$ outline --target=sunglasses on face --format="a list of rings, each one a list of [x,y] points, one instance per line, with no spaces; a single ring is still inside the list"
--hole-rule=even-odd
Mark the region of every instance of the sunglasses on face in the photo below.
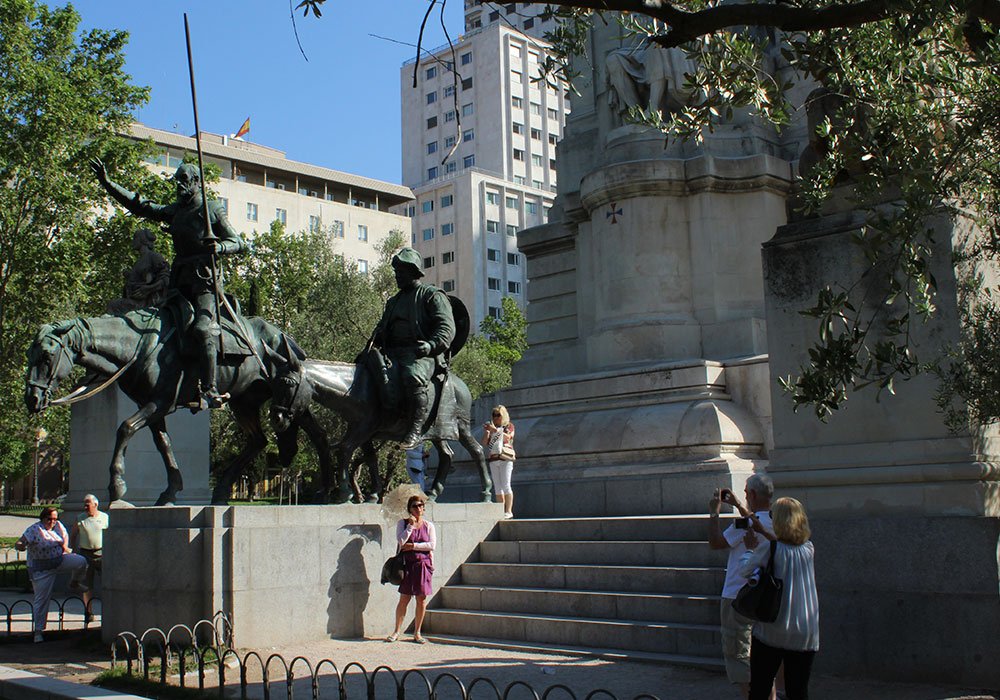
[[[58,516],[51,516],[46,518],[45,519],[45,520],[50,521],[56,521],[58,520]]]
[[[416,508],[425,508],[425,504],[423,503],[416,503],[411,506],[411,509]]]

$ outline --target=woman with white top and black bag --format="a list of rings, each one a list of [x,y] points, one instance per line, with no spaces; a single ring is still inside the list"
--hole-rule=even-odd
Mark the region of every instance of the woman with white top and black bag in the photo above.
[[[485,423],[482,444],[486,450],[496,497],[496,502],[504,504],[504,519],[512,518],[513,492],[511,486],[511,479],[514,461],[516,457],[513,444],[515,430],[505,406],[499,405],[492,410],[491,420]]]
[[[755,622],[753,629],[750,658],[751,672],[749,700],[768,700],[778,666],[784,663],[785,692],[787,700],[807,700],[809,678],[814,657],[819,648],[819,608],[815,581],[813,544],[809,541],[810,530],[807,516],[800,502],[792,498],[779,498],[771,506],[773,534],[763,527],[755,515],[750,515],[753,528],[767,539],[777,543],[772,547],[760,547],[746,554],[742,568],[742,575],[751,578],[766,569],[773,548],[774,552],[773,576],[782,582],[780,606],[774,622]]]

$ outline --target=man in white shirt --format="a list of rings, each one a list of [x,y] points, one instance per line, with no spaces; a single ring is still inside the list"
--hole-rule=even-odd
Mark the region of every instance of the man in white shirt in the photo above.
[[[426,448],[426,443],[423,442],[414,447],[405,450],[406,460],[406,466],[411,482],[418,485],[422,491],[426,491],[425,484],[425,479],[426,463],[429,456],[429,452]]]
[[[727,676],[731,682],[740,686],[743,698],[749,693],[750,673],[750,649],[753,620],[743,617],[732,608],[732,603],[747,580],[740,573],[740,559],[746,551],[755,549],[768,541],[751,530],[746,517],[741,517],[730,525],[725,531],[721,531],[719,519],[721,504],[725,503],[736,508],[742,516],[748,516],[750,512],[755,513],[765,528],[771,529],[770,507],[774,489],[772,480],[764,474],[753,474],[746,482],[745,492],[747,503],[745,507],[729,489],[716,489],[709,504],[709,533],[708,542],[712,549],[724,549],[729,551],[725,582],[721,596],[720,612],[723,652]]]

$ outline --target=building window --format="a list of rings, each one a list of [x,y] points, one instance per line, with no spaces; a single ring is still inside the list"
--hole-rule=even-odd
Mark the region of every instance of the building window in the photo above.
[[[451,122],[455,120],[455,112],[454,110],[450,110],[445,113],[445,122]]]
[[[443,291],[447,293],[455,290],[455,280],[445,280],[442,284]]]
[[[434,237],[434,228],[425,228],[422,232],[422,241],[431,241]]]
[[[438,177],[438,166],[433,166],[427,170],[427,179],[434,179]]]
[[[542,164],[542,157],[536,154],[532,154],[531,158],[533,166],[540,167]]]
[[[434,208],[434,200],[425,200],[421,205],[422,213],[430,213]]]
[[[511,197],[509,196],[505,198],[506,207],[512,209],[518,209],[518,201],[516,197]]]
[[[437,116],[433,116],[426,119],[427,129],[433,128],[437,126]]]
[[[443,97],[453,97],[455,90],[454,85],[449,85],[444,88],[443,93]]]
[[[521,283],[514,281],[508,281],[507,287],[508,293],[515,294],[521,294]]]
[[[276,208],[275,213],[275,220],[283,225],[287,225],[287,210],[279,208]]]
[[[526,213],[531,214],[537,214],[537,210],[538,206],[536,202],[526,202],[525,205]]]
[[[321,228],[321,220],[319,216],[310,215],[309,218],[309,233],[318,233]]]
[[[368,261],[363,259],[357,259],[357,269],[359,273],[364,274],[368,274],[369,270]]]
[[[435,260],[434,256],[423,257],[423,269],[427,269],[435,266]]]
[[[444,236],[451,235],[454,230],[454,223],[445,223],[441,225],[441,235]]]
[[[463,142],[466,142],[474,140],[474,129],[470,129],[463,132]]]
[[[221,198],[221,196],[218,200],[222,207],[223,213],[228,216],[229,211],[228,206],[228,198]]]
[[[456,172],[457,168],[456,162],[452,160],[448,162],[445,166],[445,173],[451,173]]]
[[[444,144],[445,148],[450,148],[455,145],[456,141],[456,137],[452,136],[446,136]]]
[[[536,115],[541,115],[541,107],[540,103],[530,102],[530,110],[531,114]]]
[[[473,88],[473,77],[468,77],[470,78],[462,79],[461,83],[463,91]]]
[[[524,185],[526,181],[524,176],[519,175],[515,175],[514,178],[514,183],[518,185]],[[522,161],[523,159],[523,154],[521,159]]]
[[[524,134],[524,128],[523,124],[516,122],[512,122],[512,130],[514,134]]]
[[[453,199],[454,199],[453,195],[445,195],[441,197],[441,201],[440,205],[442,208],[449,207],[453,205]]]
[[[549,159],[549,166],[551,170],[556,170],[556,160],[554,159]]]
[[[339,220],[335,220],[332,225],[331,229],[331,233],[332,237],[344,239],[344,230],[345,229],[344,222]]]
[[[552,108],[548,108],[547,111],[547,115],[549,119],[553,119],[553,120],[557,119],[558,115],[557,110],[556,110]]]
[[[512,96],[511,101],[512,99],[512,107],[518,109],[523,109],[523,99],[520,97]]]
[[[238,174],[235,176],[235,180],[239,182],[245,183],[247,182],[247,178],[244,174]]]
[[[501,307],[489,306],[488,311],[489,316],[495,319],[501,319]]]
[[[474,103],[469,103],[462,106],[462,116],[469,116],[474,114]]]
[[[513,159],[516,161],[524,161],[524,150],[515,148],[513,151]]]
[[[425,72],[425,79],[432,79],[436,77],[437,73],[437,66],[432,66],[427,68]]]
[[[463,167],[466,168],[473,167],[475,164],[475,154],[471,154],[463,157]]]
[[[531,139],[536,140],[540,140],[542,133],[540,129],[535,128],[531,128],[531,134],[530,132]]]
[[[486,225],[486,229],[488,233],[497,233],[499,230],[499,221],[487,220]]]
[[[544,184],[543,181],[539,180],[533,180],[532,182],[532,186],[537,189],[542,189]]]
[[[520,71],[512,70],[511,73],[511,82],[515,84],[521,84],[522,82],[523,75]]]
[[[487,257],[488,261],[493,262],[499,262],[500,258],[500,251],[496,249],[488,248],[487,253]]]
[[[557,145],[558,136],[554,134],[548,134],[548,143],[553,146]]]
[[[467,52],[469,53],[462,54],[460,58],[461,65],[467,65],[472,63],[472,52]]]
[[[427,144],[427,154],[432,154],[438,151],[438,142],[434,141]]]
[[[486,200],[487,204],[494,204],[494,205],[499,203],[499,194],[495,192],[486,192]]]
[[[430,105],[437,101],[437,94],[435,90],[426,94],[426,104]]]
[[[529,30],[533,28],[534,26],[534,22],[535,22],[534,18],[529,18],[524,20],[523,26],[525,30]]]
[[[515,236],[517,232],[517,226],[512,224],[506,224],[506,234],[509,236]]]
[[[520,255],[517,253],[507,253],[507,265],[520,266]]]
[[[501,287],[501,280],[498,278],[488,277],[488,289],[492,291],[500,291]]]
[[[452,251],[442,253],[442,264],[449,264],[454,262],[454,252]]]
[[[248,202],[246,209],[246,217],[248,221],[256,222],[258,219],[258,206],[256,203]]]
[[[366,242],[368,241],[368,225],[358,224],[358,240]]]

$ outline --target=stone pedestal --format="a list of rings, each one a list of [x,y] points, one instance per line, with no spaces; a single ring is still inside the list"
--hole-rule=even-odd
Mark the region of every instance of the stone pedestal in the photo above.
[[[104,508],[107,504],[110,465],[119,424],[137,411],[137,406],[116,387],[111,387],[93,397],[72,406],[69,490],[65,502],[70,510],[81,510],[84,496],[89,493],[96,495]],[[174,454],[184,479],[184,489],[179,495],[179,503],[204,504],[210,502],[209,473],[209,415],[207,410],[194,415],[185,410],[170,414],[166,420]],[[164,464],[148,429],[142,429],[131,439],[126,454],[125,473],[128,489],[125,500],[137,506],[153,505],[167,484]]]
[[[123,630],[140,634],[151,626],[166,630],[179,623],[191,625],[222,610],[232,619],[235,644],[241,647],[270,647],[337,637],[386,636],[392,629],[398,594],[395,586],[379,584],[382,563],[396,552],[395,532],[400,513],[385,513],[380,505],[344,505],[336,506],[268,506],[135,508],[116,511],[105,539],[102,637],[108,643]],[[439,589],[475,551],[480,541],[489,538],[503,512],[499,504],[428,504],[427,518],[436,524],[437,547],[434,554],[434,590]]]

